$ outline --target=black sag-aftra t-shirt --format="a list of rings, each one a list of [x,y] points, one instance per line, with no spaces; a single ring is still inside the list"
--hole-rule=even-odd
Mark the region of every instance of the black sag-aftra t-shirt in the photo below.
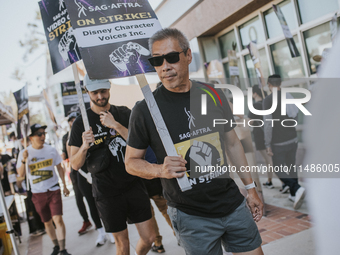
[[[94,113],[90,107],[87,111],[89,122],[95,138],[95,144],[89,148],[88,153],[103,146],[107,146],[104,143],[108,136],[110,140],[109,147],[111,154],[109,167],[104,171],[92,175],[92,188],[94,197],[102,197],[115,196],[121,194],[134,185],[141,185],[141,181],[140,178],[131,175],[126,172],[125,165],[125,160],[126,142],[124,139],[116,130],[103,126],[100,121],[100,115]],[[82,147],[82,133],[85,132],[81,115],[73,122],[69,143],[70,146]],[[131,110],[124,106],[117,106],[111,105],[110,111],[116,120],[125,127],[128,128],[129,119]],[[81,168],[83,171],[87,172],[86,160],[85,163]]]
[[[225,139],[225,133],[230,131],[235,127],[228,125],[219,125],[213,126],[213,119],[226,119],[229,123],[234,120],[230,107],[222,91],[216,89],[221,99],[221,103],[217,98],[215,103],[212,98],[208,96],[207,104],[208,114],[204,116],[201,115],[201,103],[200,99],[202,94],[206,94],[208,88],[203,84],[192,81],[192,87],[189,92],[183,93],[174,93],[161,86],[153,92],[155,98],[176,149],[177,153],[182,155],[187,161],[187,176],[190,176],[190,172],[203,161],[210,165],[227,166],[224,143]],[[202,173],[199,177],[195,178],[189,177],[189,179],[192,189],[184,192],[181,191],[176,179],[161,179],[163,188],[163,193],[168,202],[169,206],[175,207],[188,214],[209,217],[222,217],[234,211],[242,202],[244,198],[241,194],[236,184],[227,174],[208,173]],[[159,164],[163,163],[166,153],[146,104],[145,100],[137,102],[131,113],[129,128],[128,146],[138,149],[146,149],[149,145],[155,153]]]

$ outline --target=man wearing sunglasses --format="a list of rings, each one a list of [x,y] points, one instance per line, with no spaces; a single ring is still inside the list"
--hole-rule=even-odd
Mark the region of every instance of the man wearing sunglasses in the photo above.
[[[229,252],[236,254],[246,254],[259,255],[263,254],[261,246],[262,241],[255,222],[260,220],[262,216],[263,205],[256,192],[255,185],[249,173],[239,173],[248,193],[246,200],[241,194],[237,186],[227,173],[206,172],[202,174],[194,174],[196,166],[215,166],[228,167],[226,153],[232,164],[238,170],[247,165],[243,148],[234,130],[234,125],[213,125],[213,119],[224,119],[235,122],[226,97],[221,90],[215,89],[211,85],[201,84],[189,79],[189,65],[193,59],[189,43],[185,36],[177,29],[166,28],[157,32],[149,40],[149,47],[153,57],[148,60],[154,66],[163,85],[153,92],[154,96],[167,127],[177,152],[180,156],[167,156],[145,101],[137,102],[131,113],[129,128],[128,144],[126,152],[126,168],[129,173],[146,179],[161,178],[164,196],[168,202],[168,212],[178,239],[181,245],[189,255],[223,254],[222,245]],[[218,94],[219,102],[216,106],[211,98],[207,102],[208,114],[201,116],[201,98],[206,92]],[[192,189],[182,192],[175,178],[183,177],[185,173],[188,176]],[[148,145],[152,148],[156,155],[158,164],[151,164],[143,159]],[[246,206],[247,202],[251,212]]]
[[[19,177],[24,177],[26,172],[25,169],[26,162],[28,165],[28,177],[30,181],[33,202],[36,210],[44,223],[46,231],[54,244],[52,255],[69,255],[65,248],[65,241],[66,231],[62,215],[62,201],[58,177],[54,168],[56,167],[63,184],[63,193],[66,197],[70,193],[66,186],[65,179],[65,171],[61,164],[62,159],[55,148],[49,145],[45,144],[45,130],[48,126],[42,126],[39,124],[35,124],[30,127],[31,133],[29,137],[31,144],[26,150],[22,150],[19,154],[17,164],[17,169]],[[56,227],[56,231],[53,223],[53,221]]]

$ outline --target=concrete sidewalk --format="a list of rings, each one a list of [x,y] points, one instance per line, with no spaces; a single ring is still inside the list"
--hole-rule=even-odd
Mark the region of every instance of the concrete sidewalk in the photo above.
[[[288,199],[288,194],[279,194],[280,182],[278,179],[274,179],[274,189],[264,189],[265,200],[267,203],[267,217],[263,217],[258,225],[263,241],[263,249],[265,254],[276,255],[296,254],[301,255],[311,255],[315,254],[314,250],[312,229],[307,216],[308,212],[305,202],[298,211],[293,211],[292,204]],[[79,236],[77,232],[82,224],[82,220],[77,209],[75,199],[72,192],[70,197],[63,198],[64,208],[64,219],[66,226],[67,235],[66,244],[67,250],[74,255],[83,254],[87,255],[98,254],[116,254],[115,245],[108,242],[101,247],[95,247],[95,243],[97,236],[97,232],[93,229],[83,235]],[[28,232],[27,222],[23,222],[22,227],[23,233],[22,242],[19,246],[20,254],[29,255],[46,255],[51,253],[52,249],[52,244],[49,238],[46,234],[39,237],[29,237]],[[163,244],[166,251],[164,254],[184,255],[185,253],[181,247],[177,245],[177,240],[173,235],[172,231],[161,214],[154,205],[157,220],[163,240]],[[130,254],[134,255],[136,245],[139,237],[135,225],[129,225],[130,249]],[[265,182],[265,177],[261,177],[261,181]],[[151,251],[147,254],[157,254]]]
[[[111,244],[108,240],[102,247],[96,247],[95,243],[97,236],[97,231],[93,228],[83,235],[78,235],[78,231],[82,225],[82,219],[77,208],[75,198],[72,191],[69,197],[63,197],[63,208],[64,216],[63,216],[66,227],[66,247],[69,253],[76,255],[80,254],[89,255],[96,254],[100,255],[109,254],[116,255],[115,244]],[[22,238],[22,243],[18,244],[20,253],[22,255],[46,255],[51,253],[53,245],[47,234],[37,237],[29,237],[29,232],[27,222],[21,224],[23,234]],[[157,221],[159,225],[160,231],[163,238],[163,244],[166,250],[165,255],[169,254],[183,255],[185,254],[184,250],[179,246],[177,245],[177,241],[171,229],[155,205],[153,204]],[[130,254],[135,255],[135,249],[139,236],[136,228],[133,224],[128,226],[130,242]],[[148,254],[157,254],[150,251]]]
[[[313,231],[308,214],[308,209],[305,201],[297,212],[293,210],[293,203],[288,200],[288,194],[281,194],[279,191],[281,184],[278,179],[273,179],[274,189],[270,189],[264,188],[263,192],[266,203],[267,216],[262,219],[258,225],[263,241],[263,249],[265,254],[276,255],[296,254],[301,255],[315,255],[313,241]],[[95,247],[95,243],[97,236],[97,232],[93,229],[80,237],[77,232],[82,225],[82,220],[77,208],[75,198],[72,191],[71,196],[63,198],[64,214],[64,219],[67,233],[66,244],[67,250],[74,255],[82,254],[89,255],[96,254],[100,255],[109,254],[116,254],[115,245],[108,242],[101,247]],[[49,238],[46,234],[39,237],[29,237],[28,232],[27,221],[21,224],[23,232],[22,242],[19,246],[20,254],[29,255],[47,255],[51,253],[52,249],[52,244]],[[153,203],[157,221],[159,226],[160,232],[163,237],[163,244],[166,251],[164,254],[185,255],[184,249],[177,245],[177,241],[173,234],[171,229],[155,205]],[[136,245],[139,237],[135,225],[129,225],[130,249],[130,254],[134,255]],[[266,181],[266,176],[260,176],[261,183]],[[147,254],[157,254],[151,251]]]

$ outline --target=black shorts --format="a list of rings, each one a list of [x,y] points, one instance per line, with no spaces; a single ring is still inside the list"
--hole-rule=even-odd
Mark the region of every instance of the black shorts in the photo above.
[[[152,215],[151,211],[150,200],[146,191],[144,187],[139,184],[135,185],[137,186],[131,188],[127,191],[117,196],[111,197],[95,197],[97,208],[101,219],[102,219],[106,232],[113,233],[122,231],[127,228],[127,222],[129,219],[129,223],[139,223],[151,219]]]
[[[254,127],[253,134],[256,150],[260,151],[261,150],[265,150],[266,148],[264,140],[264,133],[263,131],[260,127],[256,127],[255,129]]]

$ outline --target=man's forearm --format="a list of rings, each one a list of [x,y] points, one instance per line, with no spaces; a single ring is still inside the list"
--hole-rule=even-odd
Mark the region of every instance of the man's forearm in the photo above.
[[[71,156],[71,165],[74,170],[79,170],[84,164],[86,159],[87,149],[84,149],[82,145],[75,154]],[[74,148],[78,148],[73,146],[71,148],[71,153],[73,152]]]
[[[24,177],[25,175],[25,171],[26,173],[25,168],[26,164],[23,164],[23,162],[19,168],[17,168],[18,176],[20,177]]]
[[[66,186],[65,177],[65,172],[64,168],[60,166],[58,169],[59,176],[62,181],[63,185]]]
[[[128,137],[128,129],[119,123],[117,121],[116,123],[113,127],[126,141]]]
[[[129,174],[141,177],[141,178],[148,179],[160,178],[161,169],[161,165],[156,164],[152,164],[143,159],[127,159],[125,163],[126,165],[126,170]]]

